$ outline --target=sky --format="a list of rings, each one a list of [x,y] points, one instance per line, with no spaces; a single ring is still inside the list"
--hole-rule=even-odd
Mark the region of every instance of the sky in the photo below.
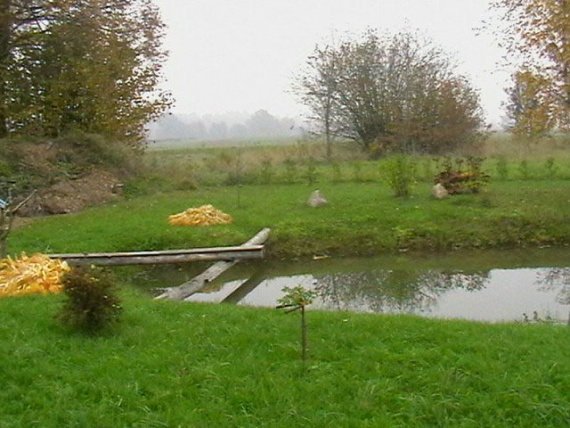
[[[164,70],[166,80],[163,86],[171,91],[176,101],[172,111],[176,113],[197,114],[253,113],[263,108],[277,117],[296,117],[305,111],[291,91],[294,76],[300,71],[317,44],[323,45],[337,35],[360,34],[369,28],[392,32],[400,30],[418,31],[432,40],[452,56],[457,64],[457,73],[468,76],[473,87],[478,89],[488,122],[498,123],[503,114],[501,104],[505,99],[504,89],[508,84],[510,71],[500,64],[503,53],[490,33],[477,31],[492,14],[488,8],[489,0],[154,0],[167,27],[165,46],[170,54]]]

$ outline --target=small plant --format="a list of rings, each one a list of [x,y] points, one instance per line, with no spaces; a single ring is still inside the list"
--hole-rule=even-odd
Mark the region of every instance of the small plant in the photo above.
[[[285,293],[283,297],[278,300],[279,305],[277,307],[278,309],[285,308],[287,313],[293,312],[299,310],[301,311],[301,353],[303,364],[305,364],[307,357],[307,333],[305,313],[305,306],[309,305],[317,295],[315,291],[305,289],[305,288],[299,285],[295,287],[285,287],[281,290]]]
[[[395,197],[406,197],[410,195],[412,187],[416,184],[415,174],[416,172],[416,166],[409,156],[401,155],[396,155],[389,158],[384,164],[385,171],[384,176],[384,180],[393,191]]]
[[[342,168],[340,164],[336,162],[331,165],[332,169],[332,181],[335,183],[339,183],[343,181],[343,177]]]
[[[267,157],[264,157],[261,162],[260,178],[261,184],[271,184],[274,175],[273,166],[271,158]]]
[[[530,179],[530,171],[528,163],[526,160],[522,160],[519,165],[519,172],[521,179],[526,180]]]
[[[306,168],[305,173],[305,178],[307,182],[308,185],[312,185],[317,182],[318,177],[318,173],[316,161],[312,156],[306,160],[305,164]]]
[[[362,182],[364,181],[362,171],[362,167],[361,163],[357,162],[352,163],[353,174],[353,178],[354,182]]]
[[[100,333],[118,321],[122,309],[118,298],[115,293],[114,285],[108,275],[93,267],[76,267],[62,277],[63,290],[66,300],[59,316],[60,320],[65,324],[80,331],[91,334]]]
[[[428,181],[432,179],[434,174],[433,169],[433,163],[432,159],[428,158],[425,158],[422,163],[422,179]]]
[[[497,159],[496,166],[496,171],[498,176],[500,180],[505,181],[508,179],[509,172],[507,160],[503,157],[501,157]]]
[[[556,158],[550,157],[548,158],[547,158],[544,164],[544,168],[546,176],[549,180],[554,178],[556,174],[558,169],[555,164],[555,159]]]
[[[290,158],[288,158],[284,161],[285,167],[286,183],[290,184],[294,184],[296,181],[298,172],[297,169],[297,165],[294,159]]]

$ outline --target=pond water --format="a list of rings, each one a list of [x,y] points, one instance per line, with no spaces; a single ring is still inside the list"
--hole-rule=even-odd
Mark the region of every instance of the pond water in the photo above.
[[[318,296],[308,309],[353,311],[371,313],[412,314],[430,317],[496,322],[505,321],[549,321],[565,323],[570,319],[570,250],[544,250],[530,251],[477,252],[443,255],[406,255],[351,259],[326,259],[307,262],[246,265],[239,264],[209,286],[204,292],[197,293],[186,300],[195,302],[230,303],[255,306],[276,307],[285,287],[302,286],[316,291]],[[177,276],[172,268],[161,267],[153,270],[150,278],[164,286],[174,286],[183,283],[196,274],[178,266]],[[167,276],[170,284],[163,283]]]

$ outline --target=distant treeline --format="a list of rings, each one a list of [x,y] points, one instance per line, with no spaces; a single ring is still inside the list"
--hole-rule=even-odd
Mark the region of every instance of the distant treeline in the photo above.
[[[278,118],[271,115],[265,110],[259,110],[253,114],[235,113],[229,113],[222,115],[207,115],[203,116],[171,113],[164,115],[156,122],[149,125],[149,140],[178,139],[205,139],[248,138],[283,137],[293,137],[301,135],[304,131],[303,127],[297,125],[293,118]]]

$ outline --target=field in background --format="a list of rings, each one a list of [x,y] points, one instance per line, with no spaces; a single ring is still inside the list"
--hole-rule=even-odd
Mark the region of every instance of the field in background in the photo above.
[[[189,190],[200,186],[248,184],[308,184],[344,182],[370,182],[382,180],[382,159],[373,161],[353,142],[336,142],[333,147],[332,159],[327,160],[324,142],[314,139],[284,139],[270,141],[252,140],[197,141],[193,140],[166,141],[153,143],[145,155],[145,163],[148,169],[147,181],[137,189],[146,188],[160,190],[171,188],[178,190]],[[474,156],[483,158],[483,170],[495,180],[570,179],[570,141],[562,137],[546,138],[536,143],[517,142],[507,133],[492,133],[478,149],[467,152],[450,154],[451,158]],[[445,157],[441,156],[412,156],[416,164],[416,180],[428,183],[432,182]]]
[[[353,145],[345,143],[335,146],[333,162],[326,161],[324,146],[319,142],[297,141],[271,146],[243,145],[238,147],[166,149],[145,154],[146,171],[140,179],[124,184],[126,200],[90,209],[72,216],[56,216],[37,220],[14,231],[9,246],[11,254],[45,252],[129,251],[234,245],[239,245],[266,226],[272,229],[269,247],[271,256],[286,259],[326,254],[332,256],[367,255],[406,250],[441,251],[480,248],[510,248],[570,245],[569,201],[570,175],[570,160],[567,149],[557,140],[547,151],[543,146],[527,156],[502,156],[518,147],[503,136],[494,136],[480,152],[494,154],[484,159],[483,168],[491,177],[489,183],[477,194],[457,195],[445,200],[436,200],[431,194],[434,177],[442,166],[443,157],[416,156],[416,183],[412,186],[410,198],[396,198],[386,179],[389,159],[368,160]],[[235,218],[231,225],[208,228],[177,228],[167,224],[168,215],[210,203]],[[315,210],[306,205],[309,194],[319,188],[330,202],[328,206]]]

